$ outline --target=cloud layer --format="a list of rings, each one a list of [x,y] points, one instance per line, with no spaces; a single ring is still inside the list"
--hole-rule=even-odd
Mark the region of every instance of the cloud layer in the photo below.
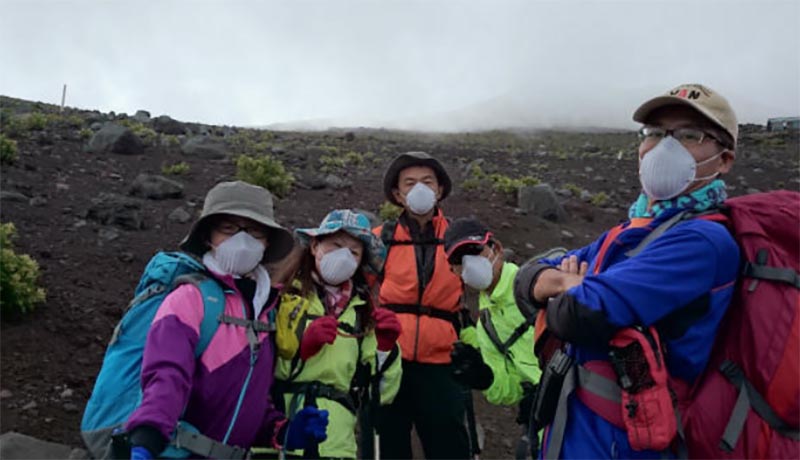
[[[59,103],[62,84],[68,83],[67,105],[132,113],[139,108],[189,121],[242,125],[263,125],[304,121],[321,126],[384,126],[439,130],[492,128],[506,126],[576,126],[631,127],[630,114],[639,102],[683,82],[703,82],[729,98],[743,122],[765,123],[767,117],[800,114],[800,1],[573,1],[519,2],[437,1],[147,2],[119,1],[113,2],[4,0],[0,20],[0,94]]]

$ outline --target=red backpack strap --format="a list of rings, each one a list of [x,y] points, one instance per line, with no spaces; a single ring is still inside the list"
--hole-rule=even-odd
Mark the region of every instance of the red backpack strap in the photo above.
[[[607,252],[609,248],[619,235],[625,228],[622,224],[616,226],[609,230],[601,246],[595,259],[595,264],[593,274],[599,274],[603,262]]]

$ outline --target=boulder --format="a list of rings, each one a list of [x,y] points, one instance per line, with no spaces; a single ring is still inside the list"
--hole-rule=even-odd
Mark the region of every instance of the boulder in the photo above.
[[[150,114],[148,111],[142,110],[138,110],[132,118],[136,121],[140,123],[146,123],[150,121],[151,119]]]
[[[185,128],[183,124],[166,115],[162,115],[152,120],[152,127],[156,132],[164,134],[177,135],[185,133]]]
[[[134,181],[129,191],[130,195],[157,200],[182,197],[184,186],[178,182],[159,175],[139,174]]]
[[[139,230],[144,228],[144,224],[141,209],[140,201],[117,194],[107,193],[102,193],[91,200],[91,204],[84,217],[98,222],[105,225],[115,225],[125,229],[134,230]]]
[[[529,213],[535,216],[555,222],[563,222],[566,218],[566,213],[564,209],[558,201],[556,194],[551,186],[547,184],[540,184],[533,186],[525,186],[518,189],[518,202],[517,206],[524,212]]]
[[[137,136],[129,129],[123,126],[112,123],[107,123],[98,131],[93,135],[88,144],[87,151],[94,153],[115,153],[127,155],[134,155],[144,153],[144,145],[138,136]]]
[[[203,159],[215,160],[228,158],[227,147],[224,143],[207,136],[195,136],[188,139],[181,147],[183,154]]]
[[[88,458],[86,451],[81,449],[75,449],[69,446],[40,440],[20,433],[12,432],[6,432],[0,436],[0,458],[5,459],[83,459]]]

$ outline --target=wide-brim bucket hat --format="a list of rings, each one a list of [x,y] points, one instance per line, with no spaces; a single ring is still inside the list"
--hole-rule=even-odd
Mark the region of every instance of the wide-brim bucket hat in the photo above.
[[[398,206],[403,206],[394,197],[392,192],[397,186],[399,175],[402,170],[412,166],[426,166],[433,169],[437,177],[438,182],[443,188],[442,195],[440,201],[444,199],[450,194],[452,187],[452,183],[450,178],[442,164],[437,160],[425,152],[417,151],[413,151],[400,154],[392,160],[384,175],[383,181],[384,195],[389,202]]]
[[[364,256],[361,263],[375,274],[381,273],[386,257],[387,251],[381,239],[372,233],[369,219],[363,214],[347,209],[338,209],[332,211],[324,218],[319,227],[315,228],[300,228],[295,230],[295,235],[303,244],[308,245],[312,238],[325,236],[341,231],[345,232],[361,241],[364,246]]]
[[[216,184],[207,194],[201,216],[193,225],[189,232],[180,245],[181,250],[201,256],[208,248],[208,232],[206,227],[213,216],[224,215],[231,215],[246,218],[268,227],[269,233],[267,238],[268,244],[263,262],[269,263],[281,260],[290,252],[294,244],[294,240],[291,232],[278,224],[274,218],[273,198],[270,192],[264,188],[241,181],[233,181]]]

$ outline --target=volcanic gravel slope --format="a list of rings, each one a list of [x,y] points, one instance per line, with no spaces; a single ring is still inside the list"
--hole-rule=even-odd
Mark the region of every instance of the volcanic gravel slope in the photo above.
[[[577,247],[588,243],[603,231],[626,217],[627,208],[638,193],[635,132],[529,131],[434,134],[359,129],[318,132],[260,132],[245,129],[173,122],[169,128],[187,134],[175,135],[139,132],[146,142],[142,154],[88,153],[86,147],[91,135],[105,123],[132,120],[128,116],[69,109],[60,114],[55,106],[0,96],[1,132],[18,141],[19,160],[12,165],[2,165],[0,220],[16,224],[16,251],[32,255],[41,265],[41,283],[47,290],[47,301],[26,317],[3,319],[1,332],[0,433],[13,430],[47,440],[80,446],[79,422],[110,335],[130,297],[144,265],[156,251],[174,249],[191,225],[169,215],[180,207],[194,219],[201,208],[204,193],[216,182],[236,177],[235,155],[256,147],[281,159],[298,180],[290,193],[275,202],[278,221],[289,227],[313,226],[333,208],[356,207],[376,213],[382,201],[382,174],[390,159],[399,151],[425,150],[443,161],[453,177],[454,193],[442,203],[445,213],[452,218],[473,215],[486,222],[519,262],[551,246]],[[743,125],[736,165],[727,178],[732,195],[782,188],[798,190],[798,133],[766,133],[761,126]],[[139,173],[162,175],[162,167],[180,162],[189,164],[188,174],[170,177],[184,185],[182,198],[156,199],[128,197],[134,207],[112,212],[136,212],[136,219],[105,223],[101,207],[110,193],[126,196]],[[489,179],[475,181],[478,168],[486,175],[495,174],[495,181],[531,175],[552,186],[567,216],[559,223],[519,211],[515,195],[493,188]],[[477,391],[474,404],[487,438],[482,458],[511,458],[519,430],[514,422],[516,408],[490,406]],[[228,153],[220,160],[182,154],[181,143],[198,132],[226,143]],[[19,129],[19,123],[33,112],[49,114],[43,129]],[[158,125],[145,117],[141,126],[154,129]],[[240,142],[249,136],[262,144]]]

